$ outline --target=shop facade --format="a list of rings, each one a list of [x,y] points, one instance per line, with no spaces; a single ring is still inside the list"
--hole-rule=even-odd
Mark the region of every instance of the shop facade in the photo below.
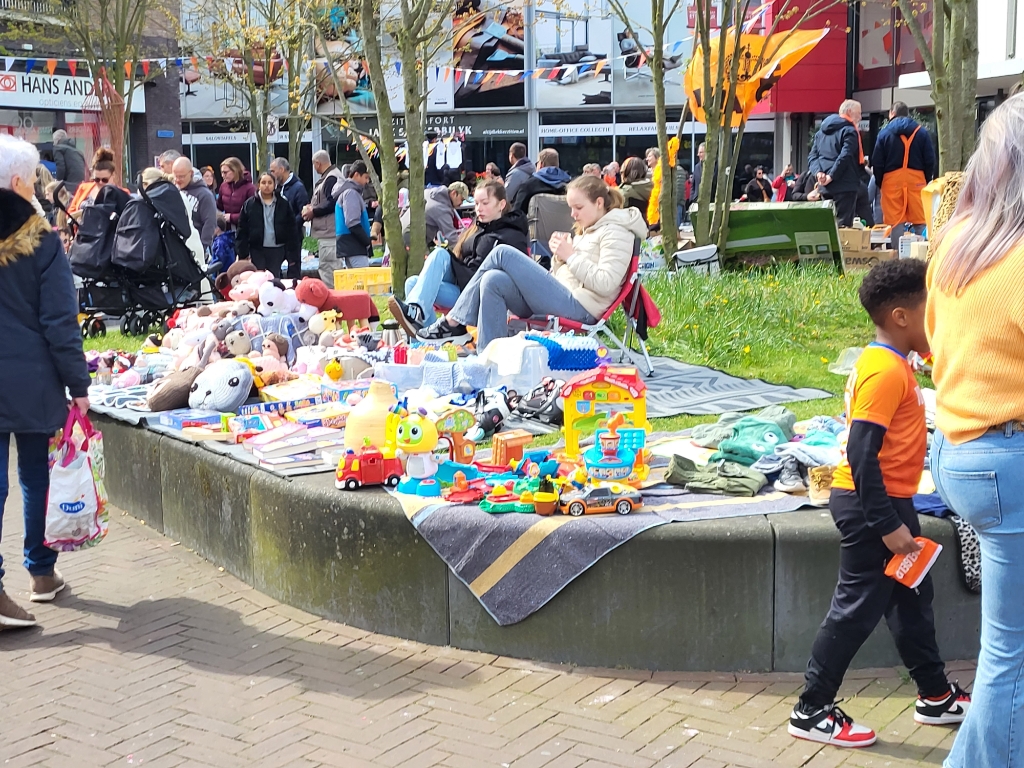
[[[31,59],[0,59],[0,132],[16,135],[36,145],[44,158],[52,157],[52,137],[55,130],[64,130],[88,161],[98,147],[110,144],[109,132],[101,120],[96,99],[92,98],[93,82],[86,66],[76,66],[73,71],[67,62],[60,60],[51,73],[43,70],[41,65],[29,66]],[[176,83],[165,78],[157,78],[135,88],[129,112],[129,154],[131,173],[151,164],[155,155],[181,142],[175,136],[178,123]]]

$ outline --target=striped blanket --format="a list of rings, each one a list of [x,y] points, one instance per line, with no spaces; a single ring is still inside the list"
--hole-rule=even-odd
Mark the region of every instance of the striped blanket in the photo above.
[[[452,505],[432,503],[405,496],[399,498],[412,524],[462,582],[466,584],[500,626],[517,623],[542,607],[573,580],[608,553],[648,528],[669,523],[794,511],[806,503],[806,499],[767,490],[753,499],[693,494],[676,487],[662,484],[644,490],[645,506],[638,511],[624,516],[613,514],[573,517],[558,515],[544,517],[533,514],[487,514],[474,505]]]

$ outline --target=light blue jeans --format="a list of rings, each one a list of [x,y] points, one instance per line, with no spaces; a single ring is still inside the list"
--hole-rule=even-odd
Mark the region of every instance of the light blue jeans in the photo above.
[[[552,315],[584,323],[593,323],[597,320],[579,303],[570,290],[530,257],[510,245],[495,245],[447,316],[461,324],[478,326],[477,350],[484,350],[491,340],[509,336],[508,317],[510,311],[521,319],[537,315]]]
[[[945,768],[1017,768],[1024,765],[1024,433],[989,432],[978,439],[955,446],[936,431],[932,457],[933,476],[937,490],[950,509],[968,521],[978,533],[982,560],[981,648],[969,712],[944,763]]]
[[[460,295],[460,291],[451,265],[452,255],[444,248],[435,248],[428,256],[419,275],[409,276],[405,284],[406,302],[421,307],[428,324],[435,318],[434,305],[447,309],[455,305]]]

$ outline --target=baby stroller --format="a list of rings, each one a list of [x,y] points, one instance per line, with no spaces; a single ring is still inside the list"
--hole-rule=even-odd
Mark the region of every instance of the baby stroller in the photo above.
[[[125,288],[136,311],[122,320],[122,332],[141,335],[153,327],[162,324],[178,309],[199,303],[202,295],[202,282],[205,277],[186,241],[191,228],[188,212],[178,189],[169,181],[157,181],[128,201],[118,223],[112,257],[113,265],[123,271]]]
[[[80,314],[85,315],[80,324],[83,338],[107,335],[104,315],[124,316],[131,309],[128,297],[117,270],[112,264],[112,255],[115,233],[119,218],[129,200],[128,194],[114,185],[106,185],[98,193],[93,203],[82,208],[80,221],[69,215],[60,198],[60,190],[54,195],[55,203],[66,214],[74,235],[68,254],[73,273],[80,279],[79,298]]]

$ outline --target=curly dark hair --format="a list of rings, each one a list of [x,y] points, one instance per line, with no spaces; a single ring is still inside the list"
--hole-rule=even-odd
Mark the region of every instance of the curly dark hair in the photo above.
[[[926,276],[928,267],[927,262],[914,258],[892,259],[878,263],[866,275],[859,289],[859,298],[862,305],[876,325],[882,325],[886,315],[899,305],[918,306],[927,296]]]

